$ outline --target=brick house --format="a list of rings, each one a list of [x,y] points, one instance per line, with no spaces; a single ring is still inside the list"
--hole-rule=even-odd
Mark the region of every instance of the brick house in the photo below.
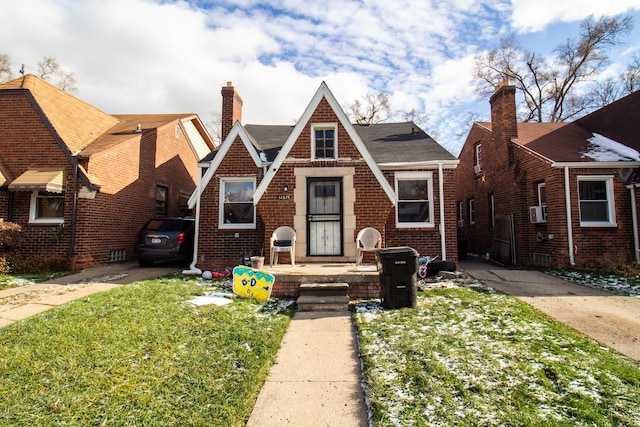
[[[291,226],[296,232],[295,263],[353,263],[356,258],[356,235],[362,228],[373,227],[380,231],[384,247],[410,246],[423,256],[436,256],[453,261],[457,261],[454,186],[454,173],[458,160],[412,122],[375,124],[366,126],[352,124],[324,81],[318,89],[295,125],[241,125],[243,100],[230,82],[222,88],[222,144],[199,164],[203,170],[200,188],[190,199],[190,207],[195,207],[198,220],[198,242],[193,267],[195,271],[207,269],[222,271],[225,267],[238,265],[242,256],[264,254],[268,264],[271,234],[280,226]],[[368,253],[364,262],[373,262],[373,254]]]
[[[466,238],[468,251],[505,264],[587,268],[597,268],[638,258],[637,203],[634,191],[633,171],[640,166],[640,115],[640,93],[636,92],[573,122],[561,123],[518,123],[516,117],[515,87],[505,84],[498,88],[491,98],[491,123],[474,123],[459,156],[460,164],[455,173],[458,224],[461,237]]]
[[[196,114],[109,115],[31,74],[0,85],[0,217],[22,225],[24,242],[20,249],[25,255],[40,255],[69,260],[75,268],[132,258],[136,233],[148,218],[158,216],[177,216],[187,212],[187,201],[197,185],[197,162],[215,147]]]

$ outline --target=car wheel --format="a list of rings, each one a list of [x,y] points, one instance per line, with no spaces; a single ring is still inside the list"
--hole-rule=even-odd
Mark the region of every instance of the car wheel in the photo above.
[[[139,259],[138,262],[141,267],[149,267],[153,266],[154,262],[153,260],[149,260]]]

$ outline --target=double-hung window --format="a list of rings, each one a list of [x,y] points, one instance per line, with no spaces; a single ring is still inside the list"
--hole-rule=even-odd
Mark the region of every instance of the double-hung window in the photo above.
[[[482,158],[482,144],[478,143],[475,146],[475,163],[474,161],[475,170],[478,172],[482,171],[482,163],[483,165]]]
[[[474,199],[472,198],[470,199],[468,199],[469,219],[469,224],[471,224],[471,225],[475,224],[475,208]]]
[[[334,124],[316,124],[312,126],[312,158],[316,160],[333,159],[337,159],[337,126]]]
[[[395,178],[396,182],[397,203],[396,210],[396,219],[397,227],[401,228],[418,227],[430,227],[434,226],[433,199],[433,178],[431,172],[408,172],[396,174]]]
[[[156,188],[156,201],[155,205],[156,217],[162,217],[167,216],[168,212],[168,193],[169,189],[165,186],[157,185]]]
[[[255,228],[256,218],[253,196],[256,184],[255,178],[244,178],[222,178],[220,185],[220,215],[219,228],[242,228],[251,229]]]
[[[35,223],[53,223],[60,224],[64,222],[64,208],[65,198],[64,193],[57,193],[42,191],[33,191],[31,199],[30,216],[30,222]]]
[[[541,208],[543,221],[547,222],[547,206],[546,189],[546,185],[543,181],[542,183],[538,183],[537,187],[538,197],[538,204]]]
[[[615,226],[616,224],[613,196],[613,176],[577,176],[578,188],[580,219],[580,226]]]

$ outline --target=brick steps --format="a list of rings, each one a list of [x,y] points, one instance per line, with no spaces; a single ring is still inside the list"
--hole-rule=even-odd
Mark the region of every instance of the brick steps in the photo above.
[[[297,300],[298,311],[348,311],[348,306],[350,299],[348,295],[349,285],[346,283],[304,283],[300,285],[300,295]]]

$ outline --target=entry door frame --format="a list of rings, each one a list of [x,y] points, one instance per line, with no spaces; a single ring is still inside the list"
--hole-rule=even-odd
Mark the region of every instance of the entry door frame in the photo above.
[[[307,244],[306,255],[310,257],[344,257],[344,182],[343,177],[307,177],[306,184],[307,203],[306,204],[306,214]],[[328,226],[332,224],[338,223],[338,234],[339,246],[335,245],[334,248],[339,249],[333,253],[314,253],[316,247],[315,243],[312,239],[314,223],[324,223]],[[323,183],[321,182],[333,183],[337,183],[336,188],[339,193],[337,207],[337,212],[327,212],[319,213],[314,211],[314,201],[316,197],[313,193],[312,188],[316,188],[313,184]],[[327,220],[323,221],[323,215]],[[327,227],[323,230],[327,231]]]

